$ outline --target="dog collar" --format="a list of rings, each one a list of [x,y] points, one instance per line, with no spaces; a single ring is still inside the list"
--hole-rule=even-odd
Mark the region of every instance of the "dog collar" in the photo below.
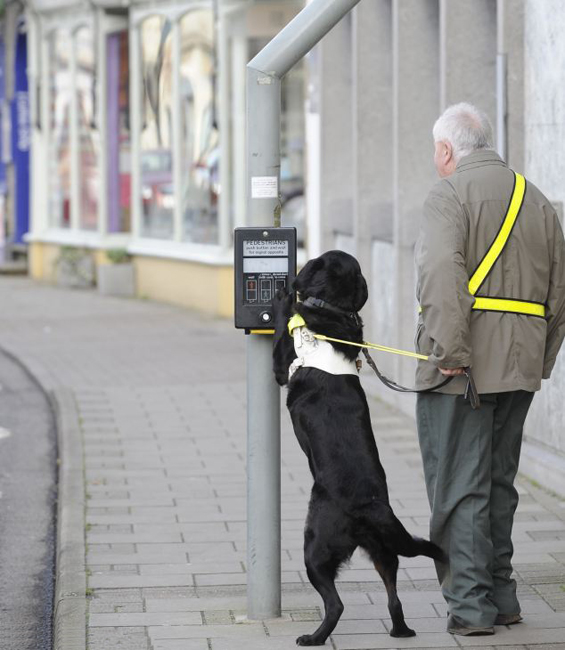
[[[358,325],[360,324],[360,320],[358,314],[355,312],[351,312],[335,306],[331,304],[324,300],[310,296],[303,301],[303,305],[307,307],[314,307],[323,309],[348,316],[350,318]]]

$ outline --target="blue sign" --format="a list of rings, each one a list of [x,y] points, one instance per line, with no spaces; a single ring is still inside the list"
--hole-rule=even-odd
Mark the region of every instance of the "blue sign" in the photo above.
[[[5,135],[3,127],[4,121],[2,113],[5,97],[5,45],[1,32],[0,35],[0,195],[5,195],[7,190],[6,185],[6,166],[4,162],[2,152],[4,149],[4,135]]]
[[[15,73],[15,86],[11,109],[12,135],[12,156],[15,173],[15,215],[16,226],[13,240],[18,243],[23,243],[23,236],[29,231],[29,153],[31,141],[31,131],[27,68],[27,34],[21,28],[16,40]]]

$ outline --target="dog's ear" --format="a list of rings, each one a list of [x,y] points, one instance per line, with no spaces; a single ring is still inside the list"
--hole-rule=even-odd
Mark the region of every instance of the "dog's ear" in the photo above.
[[[354,311],[359,312],[366,302],[368,298],[368,290],[366,281],[364,277],[361,272],[358,273],[355,292],[354,297]]]

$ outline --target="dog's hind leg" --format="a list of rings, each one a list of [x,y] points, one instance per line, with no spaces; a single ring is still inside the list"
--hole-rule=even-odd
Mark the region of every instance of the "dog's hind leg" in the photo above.
[[[415,631],[409,628],[406,624],[401,603],[398,597],[397,590],[397,575],[399,563],[397,556],[382,548],[371,548],[370,555],[375,567],[382,579],[387,591],[388,601],[388,607],[392,621],[392,629],[389,636],[396,637],[408,637],[415,636]]]
[[[351,533],[351,522],[342,510],[326,499],[317,495],[314,488],[309,510],[304,541],[304,556],[308,577],[311,583],[321,596],[324,602],[325,616],[319,628],[312,635],[303,635],[296,640],[298,645],[323,645],[338,623],[344,608],[335,586],[335,579],[341,565],[349,559],[357,546]]]
[[[297,645],[306,646],[323,645],[336,626],[342,614],[344,607],[335,586],[335,580],[340,565],[349,558],[353,550],[331,548],[326,541],[319,540],[312,536],[307,529],[305,544],[305,561],[308,578],[323,599],[325,611],[325,616],[320,626],[313,634],[300,636],[296,641]]]

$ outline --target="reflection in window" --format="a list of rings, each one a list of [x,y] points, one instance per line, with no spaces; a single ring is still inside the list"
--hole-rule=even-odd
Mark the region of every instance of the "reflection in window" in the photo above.
[[[142,119],[140,143],[141,149],[141,171],[143,214],[142,231],[144,236],[159,238],[171,238],[173,234],[173,215],[174,201],[171,146],[172,132],[172,45],[171,21],[161,16],[153,16],[144,20],[140,28],[143,93],[142,100]]]
[[[215,70],[213,12],[208,9],[196,9],[186,14],[180,22],[181,44],[179,93],[181,105],[181,173],[182,183],[179,198],[182,210],[183,240],[202,243],[218,243],[219,149],[219,139],[216,121],[214,76]]]
[[[49,59],[51,68],[50,81],[50,98],[49,109],[50,113],[49,168],[50,222],[53,227],[70,227],[70,171],[71,163],[70,140],[71,74],[70,64],[71,40],[68,33],[56,31],[49,37]]]
[[[129,118],[129,38],[128,29],[107,35],[107,125],[108,179],[108,231],[112,233],[117,232],[129,232],[131,227],[131,136]]]
[[[81,229],[94,230],[97,226],[98,200],[99,187],[98,180],[98,133],[95,123],[95,59],[92,30],[88,27],[83,27],[77,30],[75,37],[76,57],[76,85],[78,112],[78,123],[80,203],[80,208]]]

